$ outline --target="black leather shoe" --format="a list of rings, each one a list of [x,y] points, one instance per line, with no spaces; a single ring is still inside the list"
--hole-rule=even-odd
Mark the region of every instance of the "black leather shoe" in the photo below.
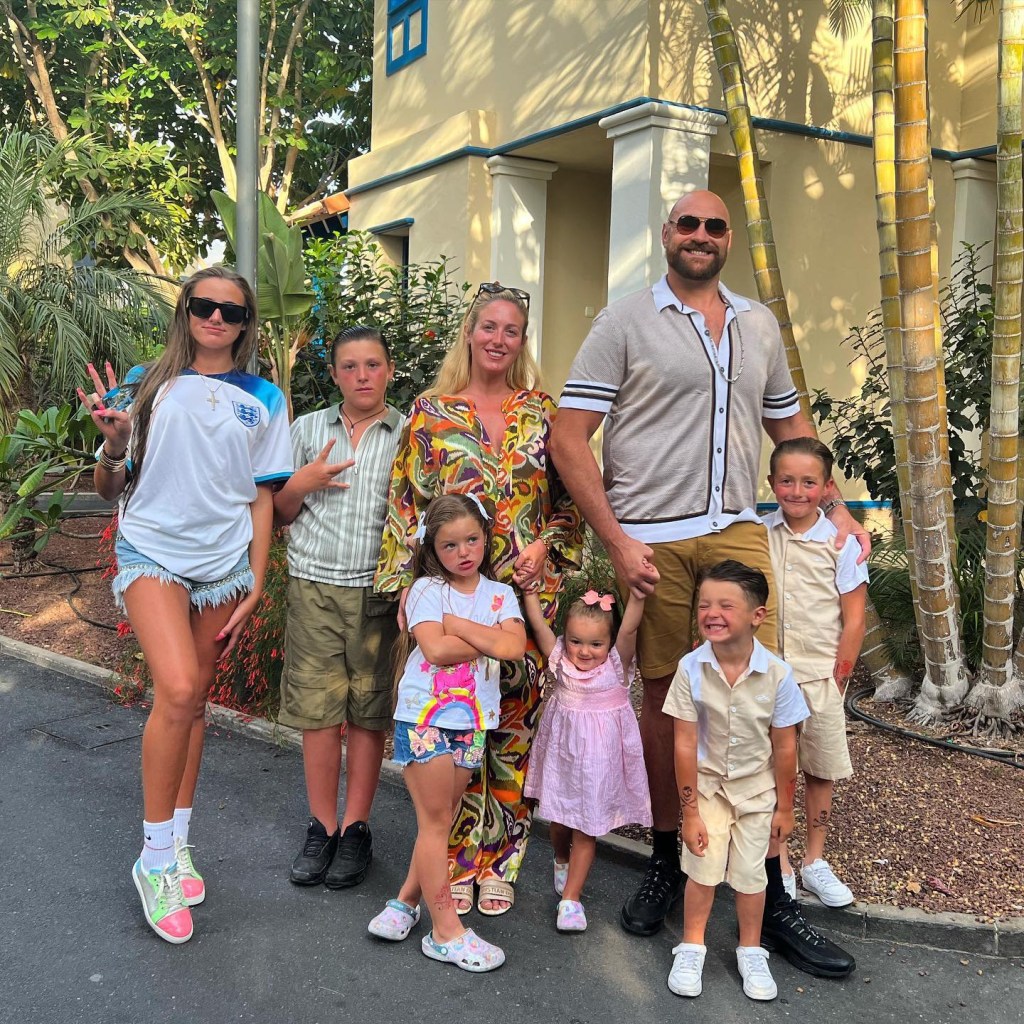
[[[364,821],[350,823],[340,838],[335,855],[326,873],[325,882],[328,889],[339,889],[358,885],[365,877],[372,858],[372,836],[368,826]]]
[[[767,950],[776,951],[801,971],[814,976],[828,978],[843,978],[848,976],[856,967],[854,958],[840,947],[813,929],[803,916],[797,902],[785,894],[772,907],[766,906],[762,928],[761,944]]]
[[[653,935],[661,928],[665,918],[673,905],[682,895],[685,882],[685,876],[676,862],[652,858],[639,888],[625,903],[620,914],[621,923],[624,929],[631,933],[643,936]]]
[[[323,882],[339,844],[339,833],[337,829],[330,837],[321,822],[313,816],[309,822],[303,849],[293,862],[290,870],[289,879],[292,883],[299,885],[316,885]]]

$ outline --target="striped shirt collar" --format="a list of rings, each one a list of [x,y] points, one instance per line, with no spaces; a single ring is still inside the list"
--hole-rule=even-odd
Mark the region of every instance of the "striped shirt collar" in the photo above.
[[[671,289],[668,283],[666,274],[652,286],[652,295],[657,309],[659,313],[669,306],[673,306],[681,312],[691,314],[700,312],[679,299]],[[723,284],[719,281],[719,292],[725,304],[737,312],[751,310],[751,302],[742,296],[733,293]]]
[[[401,426],[404,418],[402,414],[391,405],[385,404],[386,414],[381,420],[375,421],[388,428],[391,432]],[[327,408],[327,421],[331,423],[342,422],[341,411],[341,403],[337,403]]]

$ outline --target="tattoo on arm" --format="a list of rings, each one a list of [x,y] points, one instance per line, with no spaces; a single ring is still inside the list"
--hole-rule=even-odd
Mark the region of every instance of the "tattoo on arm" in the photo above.
[[[696,797],[693,788],[689,786],[683,786],[680,793],[681,801],[684,806],[691,807],[696,806]]]
[[[847,660],[835,662],[834,671],[834,677],[839,684],[845,684],[853,673],[854,667],[854,663]]]

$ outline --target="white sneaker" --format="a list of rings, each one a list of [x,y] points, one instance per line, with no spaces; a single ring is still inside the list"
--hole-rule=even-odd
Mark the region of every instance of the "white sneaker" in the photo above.
[[[797,886],[795,872],[782,873],[782,878],[785,892],[793,900],[797,900]]]
[[[854,902],[854,897],[850,889],[839,880],[825,860],[819,859],[809,864],[804,864],[801,869],[801,882],[804,889],[812,893],[826,906],[833,908],[844,907]]]
[[[677,995],[688,997],[698,997],[702,991],[702,972],[707,950],[707,946],[700,944],[682,943],[673,948],[674,962],[668,977],[668,988]]]
[[[765,1001],[775,999],[777,995],[777,987],[768,967],[769,953],[760,947],[737,947],[736,953],[738,970],[743,980],[743,991],[746,996],[754,1000]]]

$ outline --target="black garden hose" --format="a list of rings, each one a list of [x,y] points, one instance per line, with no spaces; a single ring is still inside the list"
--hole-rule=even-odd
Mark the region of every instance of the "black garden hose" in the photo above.
[[[853,693],[848,693],[846,697],[846,706],[853,717],[884,731],[943,749],[952,751],[965,753],[991,760],[1013,768],[1024,769],[1024,755],[1010,750],[1004,752],[968,746],[948,740],[930,737],[890,723],[876,717],[862,710],[859,705],[861,700],[874,692],[874,687],[866,686]]]

